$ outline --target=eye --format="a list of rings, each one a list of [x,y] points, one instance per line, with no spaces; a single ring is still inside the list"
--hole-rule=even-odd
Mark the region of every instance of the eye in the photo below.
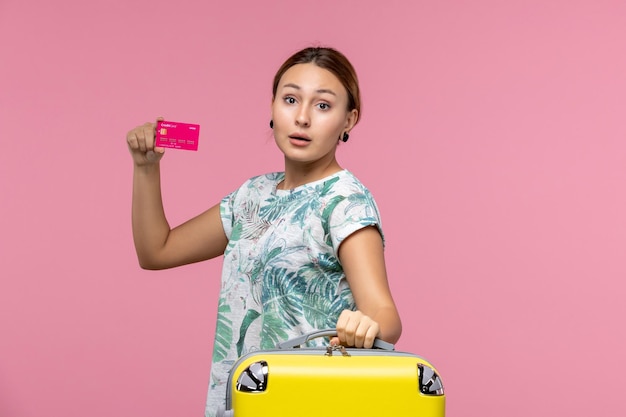
[[[317,105],[320,110],[328,110],[332,107],[327,103],[318,103],[318,105]]]
[[[296,103],[296,99],[294,97],[290,96],[286,96],[284,99],[284,101],[288,104],[294,104]]]

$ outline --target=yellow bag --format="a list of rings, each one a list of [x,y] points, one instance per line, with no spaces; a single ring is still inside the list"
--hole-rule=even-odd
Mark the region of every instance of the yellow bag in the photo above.
[[[299,347],[311,339],[336,335],[335,329],[326,329],[281,343],[276,349],[258,351],[243,356],[234,364],[229,377],[226,398],[226,408],[218,411],[218,417],[264,417],[268,416],[315,417],[326,415],[346,417],[403,417],[407,416],[434,417],[445,417],[445,398],[443,384],[436,370],[428,361],[414,354],[395,351],[393,345],[377,339],[374,349],[362,349],[338,347],[314,348]]]

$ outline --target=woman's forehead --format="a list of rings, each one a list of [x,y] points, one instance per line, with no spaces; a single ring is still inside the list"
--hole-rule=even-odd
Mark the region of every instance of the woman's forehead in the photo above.
[[[340,80],[332,72],[313,63],[308,63],[304,64],[298,64],[291,67],[284,73],[279,82],[279,88],[291,88],[316,91],[323,90],[332,92],[336,95],[347,94],[347,93]]]

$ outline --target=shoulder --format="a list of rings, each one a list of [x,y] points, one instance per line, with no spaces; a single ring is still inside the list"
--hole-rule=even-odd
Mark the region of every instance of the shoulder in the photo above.
[[[378,218],[378,207],[370,191],[355,175],[345,170],[338,173],[326,182],[323,193],[325,200],[329,201],[328,206],[335,211],[339,210],[345,214],[355,210],[359,211],[364,210],[369,213],[373,211]]]
[[[333,192],[336,194],[340,194],[345,196],[358,195],[366,196],[369,199],[373,199],[371,192],[354,174],[347,170],[343,170],[334,177],[334,182],[332,185]]]
[[[343,240],[357,231],[369,226],[376,226],[384,242],[384,237],[382,232],[381,217],[376,203],[368,188],[352,173],[344,170],[336,178],[331,196],[324,212],[329,229],[328,229],[333,248],[339,248]]]
[[[343,170],[343,177],[345,178],[345,182],[350,184],[357,189],[369,192],[368,188],[351,172],[347,170]]]

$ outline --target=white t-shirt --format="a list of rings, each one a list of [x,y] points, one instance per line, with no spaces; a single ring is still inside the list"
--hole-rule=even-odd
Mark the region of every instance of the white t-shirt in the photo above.
[[[205,416],[213,417],[218,407],[224,404],[229,370],[239,357],[251,351],[274,348],[280,342],[323,328],[334,328],[341,312],[345,309],[355,310],[356,306],[338,257],[338,250],[342,241],[357,230],[370,226],[377,226],[382,235],[381,222],[377,206],[369,190],[349,171],[343,170],[323,179],[300,186],[292,190],[277,190],[275,186],[283,180],[285,173],[273,173],[252,178],[222,200],[220,209],[223,226],[229,242],[224,255],[222,277],[210,381]],[[324,341],[312,340],[311,345],[319,345]]]

